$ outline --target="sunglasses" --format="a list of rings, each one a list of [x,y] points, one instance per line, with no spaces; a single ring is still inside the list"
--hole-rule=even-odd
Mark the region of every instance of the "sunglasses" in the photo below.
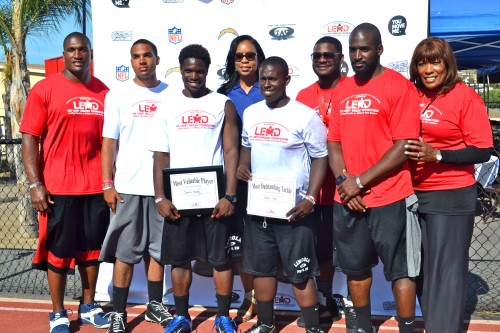
[[[336,56],[340,55],[340,52],[322,52],[324,53],[319,52],[315,52],[310,55],[312,60],[317,62],[318,61],[323,57],[326,60],[332,61]]]
[[[238,62],[243,60],[244,57],[245,59],[246,57],[247,61],[252,61],[256,59],[257,54],[254,52],[248,52],[245,54],[239,53],[235,53],[234,58],[234,60]]]

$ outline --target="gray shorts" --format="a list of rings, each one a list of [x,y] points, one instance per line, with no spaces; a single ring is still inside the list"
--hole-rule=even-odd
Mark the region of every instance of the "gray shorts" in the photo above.
[[[99,260],[106,262],[113,262],[117,259],[126,263],[133,264],[139,263],[146,253],[159,262],[161,255],[161,242],[164,223],[164,219],[158,214],[153,196],[145,196],[125,194],[120,194],[124,200],[124,203],[117,202],[116,214],[111,216],[111,221],[101,251]]]

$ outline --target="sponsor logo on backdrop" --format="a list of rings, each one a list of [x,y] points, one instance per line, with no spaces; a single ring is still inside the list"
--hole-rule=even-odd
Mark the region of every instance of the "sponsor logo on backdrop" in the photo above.
[[[347,76],[349,71],[349,68],[346,62],[344,61],[343,60],[340,66],[340,72],[342,76]]]
[[[235,2],[233,1],[235,0],[221,0],[221,2],[227,5],[229,5]]]
[[[183,0],[163,0],[164,3],[182,3],[185,1]]]
[[[111,37],[112,41],[132,41],[133,36],[133,32],[130,30],[125,30],[123,31],[114,31],[111,33]]]
[[[216,72],[219,79],[224,80],[225,68],[225,66],[218,65],[218,67],[221,67],[216,71],[218,72]]]
[[[207,4],[213,1],[214,0],[197,0],[206,4]]]
[[[345,36],[350,34],[350,32],[354,29],[354,25],[348,22],[342,21],[333,21],[328,23],[322,27],[322,31],[323,35],[341,36]]]
[[[336,303],[338,309],[342,311],[344,308],[343,300],[343,296],[340,294],[333,294],[332,297],[333,299]]]
[[[173,68],[169,68],[166,73],[165,75],[165,79],[167,77],[172,73],[177,72],[175,73],[180,73],[180,67],[171,67]]]
[[[112,2],[116,7],[121,8],[129,8],[129,0],[112,0]]]
[[[278,305],[282,307],[295,307],[296,305],[296,301],[293,296],[287,294],[281,293],[277,293],[275,296],[275,305]]]
[[[388,26],[389,33],[390,33],[394,36],[399,36],[406,35],[407,21],[405,17],[400,15],[396,16],[395,16],[389,21]]]
[[[407,60],[401,60],[403,61],[398,61],[392,62],[387,64],[387,67],[401,73],[408,73],[409,69],[409,65]]]
[[[170,43],[176,44],[181,42],[182,40],[182,33],[181,28],[172,27],[174,28],[168,28],[168,38]]]
[[[220,39],[220,38],[226,34],[232,34],[236,36],[238,36],[238,34],[235,29],[231,28],[226,28],[222,30],[221,30],[218,37],[219,41]]]
[[[269,31],[270,36],[274,39],[277,40],[285,40],[291,38],[295,31],[290,25],[270,25],[268,26],[272,28]]]
[[[290,77],[295,78],[299,77],[300,75],[300,71],[298,67],[291,65],[289,65],[288,73]]]
[[[116,66],[116,76],[115,76],[117,80],[123,82],[128,80],[129,78],[129,66],[122,65],[120,66]]]
[[[392,301],[384,301],[383,304],[383,309],[386,311],[391,311],[396,310],[395,301],[391,300]]]

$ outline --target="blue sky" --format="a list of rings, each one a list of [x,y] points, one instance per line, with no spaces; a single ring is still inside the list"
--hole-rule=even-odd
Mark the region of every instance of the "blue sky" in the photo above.
[[[75,22],[73,16],[61,24],[61,28],[57,33],[53,33],[48,36],[29,36],[26,43],[28,64],[44,64],[44,60],[47,59],[57,57],[62,55],[63,45],[62,47],[63,40],[68,34],[74,31],[78,31],[82,32],[82,28],[75,25]],[[86,33],[92,42],[92,23],[89,17],[87,20]]]

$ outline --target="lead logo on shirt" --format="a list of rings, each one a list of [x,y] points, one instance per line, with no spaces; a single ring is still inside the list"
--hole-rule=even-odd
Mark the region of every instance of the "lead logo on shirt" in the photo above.
[[[344,105],[344,109],[340,111],[341,115],[374,115],[378,114],[379,110],[380,101],[375,96],[367,94],[359,94],[350,96],[342,101],[342,105]]]
[[[177,116],[176,121],[176,125],[177,129],[210,129],[215,127],[215,116],[208,112],[201,110],[189,110]]]
[[[287,143],[288,141],[289,132],[287,128],[279,123],[269,122],[262,122],[254,125],[250,128],[249,135],[250,140],[258,142],[270,142]]]
[[[132,116],[136,118],[149,118],[154,117],[158,107],[158,101],[152,100],[145,100],[137,102],[133,105],[133,109]]]
[[[94,98],[90,97],[77,97],[72,99],[71,99],[66,103],[68,107],[67,112],[68,114],[89,115],[94,115],[103,116],[103,112],[104,108],[103,104],[98,100]]]
[[[424,123],[434,125],[438,124],[442,115],[442,112],[434,106],[432,105],[425,109],[427,106],[427,104],[420,104],[421,110],[426,110],[421,112],[421,119],[422,123]]]

